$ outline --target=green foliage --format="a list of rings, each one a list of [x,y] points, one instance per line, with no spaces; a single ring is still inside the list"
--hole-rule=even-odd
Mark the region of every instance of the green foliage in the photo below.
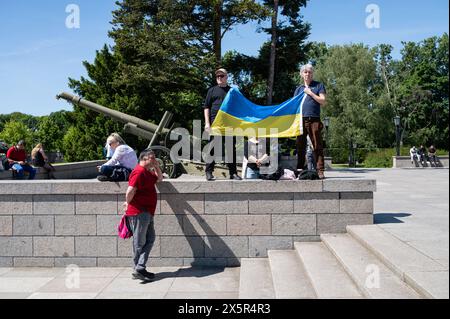
[[[19,121],[12,120],[5,123],[3,128],[0,132],[0,140],[5,141],[9,146],[14,145],[20,140],[24,140],[28,148],[32,147],[33,142],[33,132],[23,123]]]
[[[371,152],[367,153],[366,157],[362,165],[367,168],[391,168],[393,164],[393,158],[396,154],[396,148],[386,148],[384,149],[377,149]],[[410,156],[409,150],[413,146],[404,146],[400,148],[400,156]],[[448,150],[437,150],[437,156],[442,155],[448,155]]]
[[[363,163],[364,167],[369,168],[388,168],[392,167],[393,163],[392,157],[395,156],[395,149],[389,148],[391,149],[380,149],[374,152],[372,152],[368,153],[366,158],[364,162]]]
[[[359,148],[369,149],[395,147],[395,129],[392,118],[398,114],[402,121],[402,142],[406,144],[436,145],[440,148],[448,149],[448,34],[444,33],[441,37],[433,37],[417,43],[404,43],[401,60],[393,60],[391,56],[392,46],[382,44],[372,49],[359,45],[327,47],[324,43],[313,43],[307,55],[308,59],[317,61],[315,78],[325,83],[327,91],[327,104],[323,110],[323,115],[331,118],[329,147],[343,151],[334,151],[337,159],[342,160],[348,156],[348,144],[356,142]]]
[[[325,84],[327,95],[327,102],[323,110],[323,116],[329,116],[331,120],[329,135],[330,139],[329,141],[330,147],[346,149],[349,143],[357,143],[358,147],[369,148],[373,147],[373,143],[370,130],[367,126],[367,123],[371,123],[374,119],[368,107],[371,101],[371,94],[370,89],[375,79],[376,71],[376,66],[369,48],[360,44],[340,46],[329,47],[321,65],[317,65],[315,73],[315,78]]]
[[[38,124],[39,120],[38,118],[31,115],[25,114],[18,112],[13,112],[15,113],[5,114],[0,114],[0,132],[4,130],[6,123],[11,122],[19,122],[25,125],[32,132],[36,131]]]
[[[36,134],[36,142],[42,143],[46,151],[64,151],[63,142],[63,138],[68,129],[70,125],[70,118],[71,113],[66,111],[61,111],[52,113],[48,116],[42,117],[39,122],[38,127]]]
[[[102,154],[103,144],[98,145],[97,144],[95,148],[91,147],[85,147],[88,146],[95,145],[95,142],[92,138],[93,134],[87,134],[76,127],[72,125],[68,130],[64,136],[62,143],[64,151],[64,158],[66,162],[73,162],[91,160],[102,159]]]
[[[402,125],[404,129],[404,142],[411,144],[432,144],[449,149],[448,128],[449,105],[448,98],[448,82],[449,68],[448,51],[449,45],[448,34],[444,33],[441,37],[431,37],[417,43],[411,42],[403,43],[402,60],[397,63],[396,68],[395,104],[396,112],[402,119]]]

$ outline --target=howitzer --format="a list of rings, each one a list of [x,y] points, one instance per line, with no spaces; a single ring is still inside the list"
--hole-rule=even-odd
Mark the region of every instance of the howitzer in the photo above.
[[[56,96],[57,99],[63,99],[71,103],[96,112],[109,117],[119,122],[125,123],[124,130],[126,132],[145,139],[150,140],[149,144],[147,148],[153,150],[163,172],[167,174],[170,178],[175,177],[180,173],[177,170],[177,165],[172,162],[170,155],[170,150],[166,147],[167,145],[171,130],[167,127],[173,116],[171,112],[165,112],[159,126],[149,122],[133,116],[105,107],[69,93],[64,92]],[[165,136],[158,143],[164,145],[154,145],[158,138]]]

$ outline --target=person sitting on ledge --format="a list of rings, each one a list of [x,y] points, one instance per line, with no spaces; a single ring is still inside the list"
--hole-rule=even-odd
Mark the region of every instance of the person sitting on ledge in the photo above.
[[[428,150],[428,158],[429,156],[430,165],[437,167],[438,165],[438,163],[436,155],[436,147],[435,149],[434,145],[431,145]]]
[[[244,154],[247,164],[242,176],[246,179],[260,179],[260,168],[263,166],[269,166],[270,162],[270,152],[268,140],[264,140],[252,137],[245,142],[244,147]]]
[[[34,166],[41,167],[43,167],[47,172],[49,180],[50,179],[55,179],[54,173],[55,169],[49,162],[48,158],[44,151],[42,143],[38,143],[32,151],[31,154],[32,161]]]
[[[8,160],[10,166],[17,174],[17,179],[22,179],[24,176],[24,171],[29,173],[29,180],[33,180],[36,174],[36,169],[31,166],[27,161],[27,155],[25,149],[25,143],[22,139],[16,145],[11,147],[7,152],[6,156]]]
[[[98,167],[100,174],[97,178],[100,181],[128,181],[129,176],[132,171],[136,166],[138,162],[137,156],[135,152],[131,147],[127,145],[120,135],[115,132],[108,137],[107,142],[108,144],[114,151],[113,157],[107,162],[101,166]]]
[[[411,163],[413,164],[419,161],[418,152],[416,147],[414,146],[410,149],[410,153]]]
[[[420,162],[422,165],[426,165],[426,163],[428,160],[427,152],[426,148],[422,145],[421,145],[417,152],[417,154],[419,158]]]

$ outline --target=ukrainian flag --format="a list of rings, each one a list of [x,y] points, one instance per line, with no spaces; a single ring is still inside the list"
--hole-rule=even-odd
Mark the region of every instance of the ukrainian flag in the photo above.
[[[224,100],[218,113],[212,125],[212,135],[239,136],[274,137],[278,138],[293,137],[299,136],[303,133],[302,122],[302,106],[306,96],[303,92],[279,105],[271,106],[263,106],[257,105],[251,102],[242,95],[239,90],[235,88],[231,88]]]

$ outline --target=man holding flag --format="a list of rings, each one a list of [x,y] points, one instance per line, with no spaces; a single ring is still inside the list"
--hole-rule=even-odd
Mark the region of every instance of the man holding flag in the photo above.
[[[301,67],[300,74],[305,84],[299,86],[295,91],[294,96],[296,96],[302,93],[307,94],[302,107],[303,129],[303,134],[297,137],[297,151],[298,157],[297,166],[297,170],[303,170],[305,163],[305,158],[307,142],[307,135],[310,137],[314,151],[314,155],[317,165],[318,176],[322,179],[324,179],[324,160],[322,134],[323,125],[320,119],[320,111],[326,102],[326,91],[324,85],[321,83],[313,80],[314,67],[310,64],[307,64]]]
[[[226,70],[222,68],[215,71],[217,85],[208,90],[206,99],[203,107],[204,111],[205,127],[205,131],[211,132],[211,125],[214,121],[228,92],[229,92],[231,88],[228,84],[228,74]],[[228,165],[230,179],[237,180],[243,179],[237,174],[236,155],[236,141],[235,137],[232,136],[221,139],[223,144],[227,138],[228,139],[233,148],[225,151],[232,151],[232,158],[231,162],[227,162],[227,167]],[[213,173],[215,164],[215,160],[206,164],[205,172],[207,181],[215,180]],[[217,136],[211,136],[211,141],[214,139],[222,138]],[[214,144],[219,143],[216,139]]]

